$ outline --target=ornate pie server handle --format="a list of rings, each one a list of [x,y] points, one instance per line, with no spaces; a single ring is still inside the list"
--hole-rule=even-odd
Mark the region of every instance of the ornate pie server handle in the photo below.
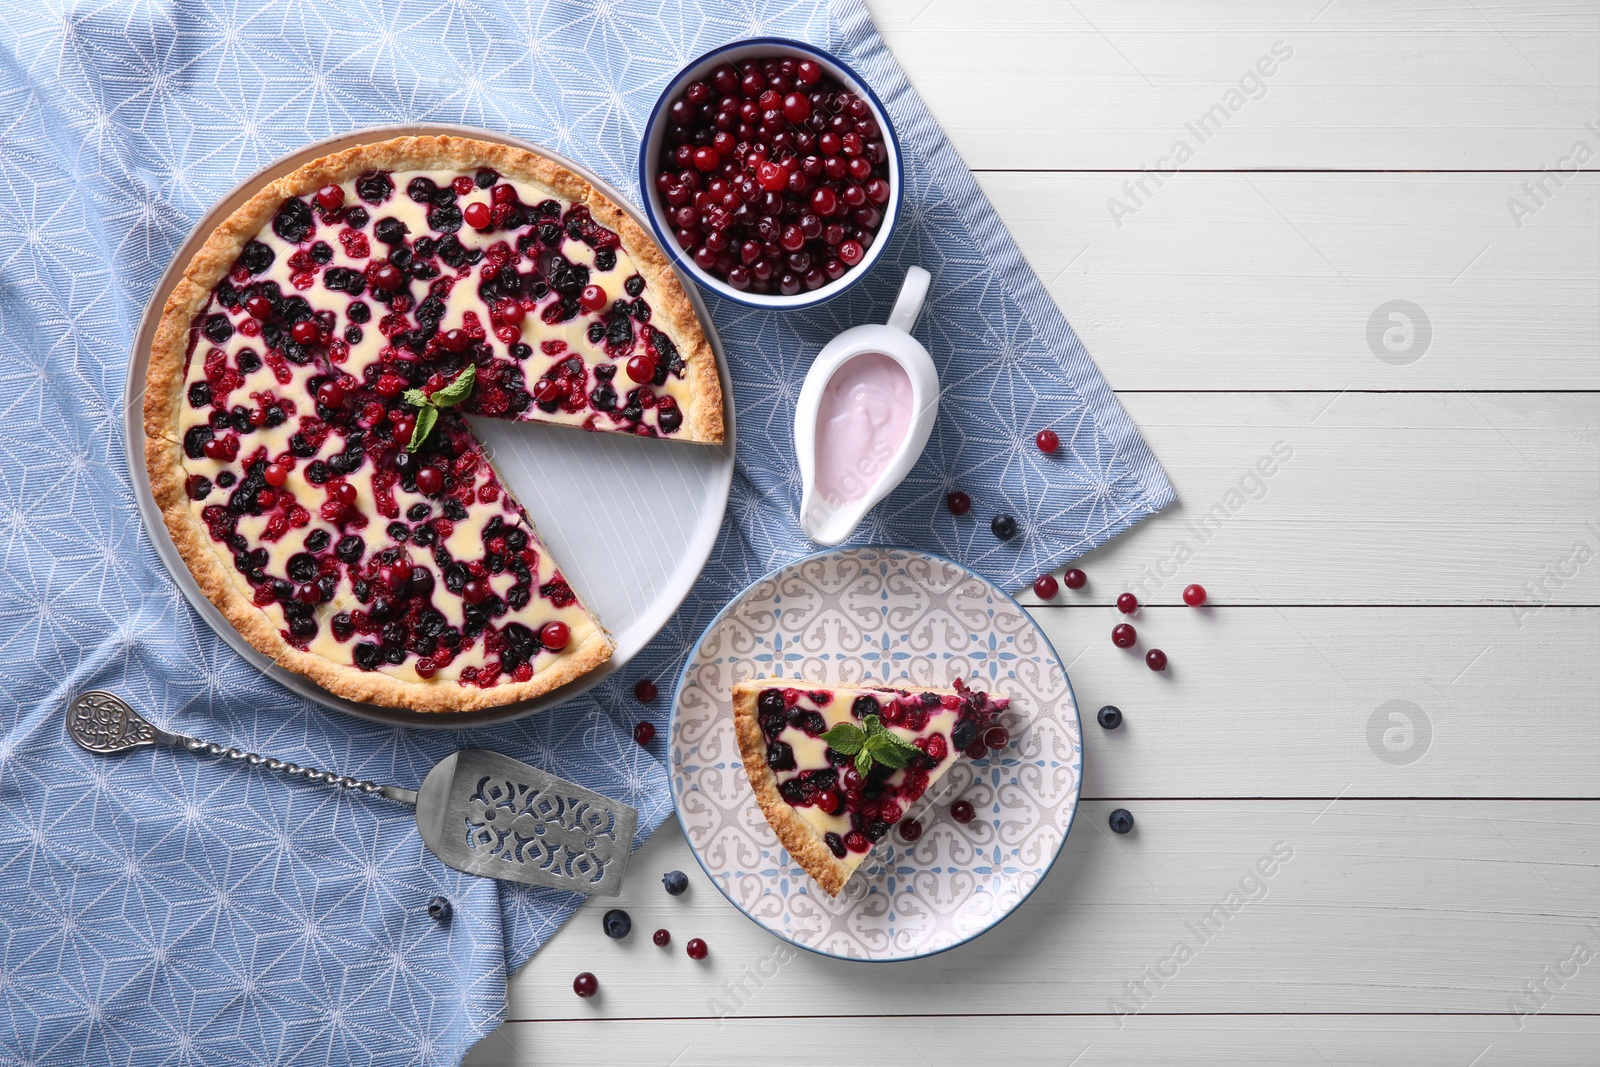
[[[67,732],[81,747],[98,754],[113,754],[136,748],[160,744],[181,749],[197,756],[217,756],[317,783],[326,784],[369,795],[376,795],[414,807],[417,799],[416,791],[355,778],[268,757],[186,735],[162,730],[145,719],[126,702],[113,694],[102,691],[91,691],[79,695],[68,707]]]

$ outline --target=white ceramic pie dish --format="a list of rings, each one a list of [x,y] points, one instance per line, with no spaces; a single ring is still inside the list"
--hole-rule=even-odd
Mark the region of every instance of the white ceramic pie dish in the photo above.
[[[725,356],[713,322],[694,286],[684,287],[716,355],[725,402],[726,436],[722,446],[646,440],[546,425],[472,418],[474,431],[490,453],[504,481],[523,504],[576,590],[617,639],[617,649],[604,667],[537,699],[469,713],[423,713],[344,700],[328,692],[305,676],[279,667],[251,646],[204,595],[171,540],[152,493],[145,464],[141,403],[150,346],[165,300],[195,252],[218,223],[266,183],[318,157],[358,145],[404,136],[448,134],[514,145],[550,158],[590,181],[648,230],[648,220],[616,189],[583,166],[536,144],[492,131],[447,124],[412,124],[358,130],[314,143],[278,159],[240,183],[199,220],[154,289],[134,339],[124,399],[123,421],[134,496],[154,547],[179,588],[203,619],[252,666],[302,697],[361,718],[411,727],[474,728],[507,721],[558,706],[626,666],[678,609],[706,563],[722,523],[732,482],[735,432],[731,385]]]

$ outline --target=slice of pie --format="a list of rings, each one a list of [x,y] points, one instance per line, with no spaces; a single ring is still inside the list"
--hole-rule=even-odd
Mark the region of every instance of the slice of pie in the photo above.
[[[873,847],[903,818],[911,805],[948,772],[965,749],[983,744],[981,738],[1009,702],[966,687],[959,678],[949,690],[874,685],[796,688],[794,679],[768,678],[739,683],[733,687],[734,719],[743,763],[761,809],[787,851],[831,894],[836,896]]]
[[[453,137],[415,137],[362,146],[317,160],[263,188],[212,233],[167,301],[152,350],[145,401],[146,453],[153,489],[176,544],[205,593],[256,648],[343,697],[427,711],[467,711],[540,695],[597,667],[615,644],[567,582],[522,507],[507,492],[462,414],[552,423],[659,439],[720,443],[723,433],[722,397],[712,350],[665,255],[630,217],[581,178],[541,156],[508,146]]]

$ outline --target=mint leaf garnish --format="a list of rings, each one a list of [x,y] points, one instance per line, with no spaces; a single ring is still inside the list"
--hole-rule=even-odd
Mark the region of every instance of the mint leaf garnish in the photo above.
[[[415,453],[436,425],[439,409],[456,405],[470,396],[475,381],[476,371],[474,365],[468,364],[451,383],[435,392],[431,397],[419,389],[409,389],[403,395],[404,401],[418,408],[411,437],[407,445],[407,452]]]
[[[843,755],[854,756],[861,751],[866,740],[866,734],[862,729],[850,723],[840,722],[820,737],[833,749]]]

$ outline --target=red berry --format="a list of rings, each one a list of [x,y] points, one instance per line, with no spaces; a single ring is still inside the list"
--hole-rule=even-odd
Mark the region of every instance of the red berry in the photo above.
[[[245,303],[246,311],[253,317],[257,319],[266,319],[272,313],[272,304],[266,297],[258,294],[248,298]]]
[[[838,246],[838,256],[841,261],[848,266],[854,266],[860,263],[866,254],[862,245],[857,240],[846,240]]]
[[[1137,634],[1135,628],[1129,624],[1123,623],[1114,627],[1112,631],[1112,641],[1118,648],[1130,648],[1137,642]]]
[[[959,823],[966,824],[971,822],[975,816],[975,811],[971,803],[965,800],[959,800],[951,804],[950,809],[951,817]]]
[[[763,161],[756,166],[756,180],[763,190],[771,192],[780,192],[786,188],[788,181],[787,172],[780,164],[770,161]]]
[[[476,229],[484,229],[489,227],[491,220],[491,212],[489,206],[482,202],[473,202],[464,209],[463,216],[466,224]]]
[[[655,728],[653,724],[645,720],[636,724],[633,733],[634,740],[641,746],[648,746],[655,736]]]
[[[570,640],[570,629],[566,624],[558,621],[551,621],[543,626],[540,631],[541,642],[546,649],[558,652],[566,648]]]
[[[1065,584],[1070,589],[1075,590],[1083,588],[1087,582],[1087,576],[1082,570],[1076,569],[1068,569],[1064,575]]]
[[[1035,439],[1038,449],[1042,452],[1047,454],[1054,453],[1058,449],[1060,442],[1057,433],[1052,430],[1046,429],[1038,432]]]
[[[1145,659],[1147,666],[1153,671],[1165,671],[1168,661],[1167,655],[1161,649],[1152,649],[1147,652]]]
[[[906,819],[901,822],[898,828],[903,839],[909,842],[915,842],[922,836],[923,828],[919,820],[915,819]]]
[[[596,995],[599,988],[597,979],[591,972],[582,972],[574,980],[573,985],[574,991],[580,998],[589,998]]]
[[[400,269],[391,264],[386,263],[374,270],[372,278],[374,286],[389,293],[400,287],[403,280],[403,276]]]
[[[317,341],[319,332],[315,322],[308,319],[294,324],[291,330],[292,339],[301,344],[312,344]]]
[[[347,482],[337,482],[329,485],[329,493],[340,503],[347,506],[354,506],[358,497],[358,492],[355,487]]]
[[[1003,749],[1009,744],[1010,736],[1006,727],[999,725],[989,727],[983,735],[983,740],[987,748],[995,750]]]
[[[1184,588],[1182,595],[1185,604],[1192,607],[1198,607],[1204,605],[1207,599],[1207,593],[1204,587],[1198,584],[1191,584]]]
[[[462,329],[451,329],[444,332],[440,338],[442,346],[451,353],[459,353],[464,351],[472,344],[472,338]]]
[[[815,61],[807,59],[800,62],[796,69],[796,78],[801,85],[808,86],[814,85],[821,79],[823,72],[821,65]]]
[[[648,703],[655,700],[658,695],[658,688],[651,679],[643,678],[638,681],[634,688],[635,698],[641,702]]]
[[[336,409],[342,407],[346,398],[345,391],[337,381],[329,381],[322,384],[318,389],[317,398],[320,403],[329,408]]]
[[[845,835],[844,842],[845,846],[850,852],[863,853],[870,851],[872,843],[865,833],[858,830],[853,830]]]
[[[1059,594],[1059,585],[1057,580],[1053,575],[1045,574],[1037,578],[1033,584],[1033,588],[1036,596],[1044,600],[1054,599]]]
[[[281,487],[286,484],[289,473],[288,469],[276,463],[268,465],[263,472],[263,476],[268,485],[275,487]]]
[[[441,472],[435,467],[425,466],[416,473],[416,484],[419,491],[427,495],[432,495],[442,491],[444,484],[444,478]]]
[[[671,939],[669,931],[663,928],[654,932],[652,939],[654,944],[659,947],[665,947],[669,944]]]
[[[825,813],[830,814],[837,812],[842,803],[842,799],[836,791],[829,789],[818,793],[815,799],[816,806]]]
[[[967,514],[971,507],[971,498],[964,492],[957,491],[947,494],[947,507],[952,514],[958,516]]]
[[[721,160],[716,150],[708,146],[702,146],[694,150],[692,157],[694,167],[701,172],[708,173],[717,169],[720,165]]]
[[[486,600],[492,594],[492,590],[486,579],[474,578],[465,583],[461,592],[463,599],[469,604],[479,604]]]
[[[342,188],[334,183],[323,187],[316,192],[316,201],[324,210],[331,213],[340,209],[343,205],[345,197]]]
[[[1117,597],[1116,605],[1119,611],[1125,614],[1131,614],[1137,611],[1139,607],[1139,603],[1137,597],[1130,592],[1124,592]]]
[[[436,661],[430,657],[425,657],[418,660],[414,668],[419,677],[426,679],[433,677],[437,672],[438,667]]]
[[[689,940],[686,946],[686,953],[691,959],[698,960],[702,960],[706,958],[708,954],[708,947],[705,941],[699,938],[694,938]]]
[[[790,122],[798,124],[803,122],[811,116],[813,108],[810,101],[804,94],[793,92],[782,98],[781,105],[784,115]]]
[[[658,365],[655,359],[647,354],[641,353],[630,357],[626,365],[626,372],[631,380],[640,384],[646,384],[652,382],[658,372]]]
[[[597,312],[602,310],[609,304],[609,298],[606,292],[601,286],[592,284],[583,288],[579,297],[579,303],[586,311]]]

